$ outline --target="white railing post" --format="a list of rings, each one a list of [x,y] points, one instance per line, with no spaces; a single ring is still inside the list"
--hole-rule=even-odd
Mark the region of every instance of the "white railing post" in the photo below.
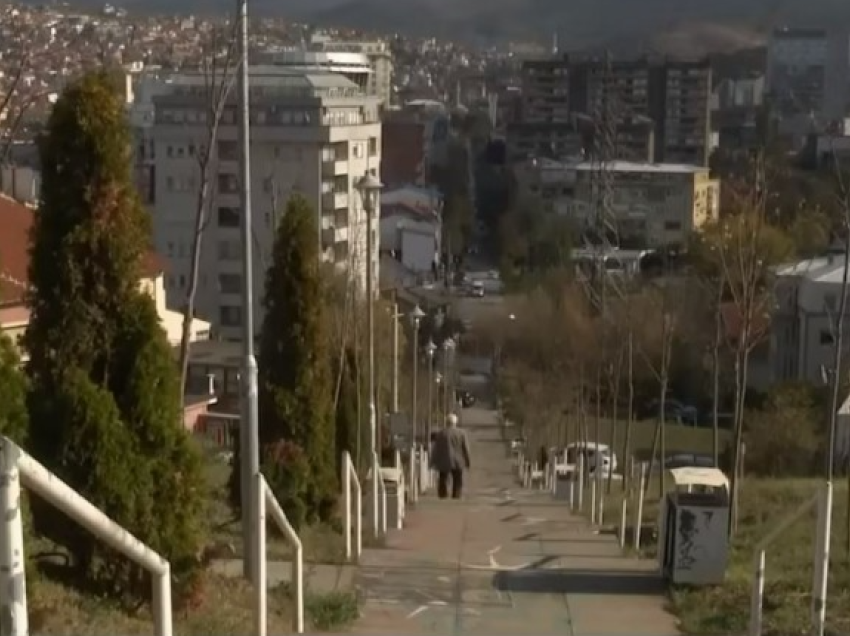
[[[341,459],[341,476],[343,495],[343,509],[346,561],[352,560],[352,508],[351,485],[351,475],[349,467],[349,457],[347,451],[343,451]]]
[[[382,481],[380,460],[377,452],[372,452],[372,480],[370,485],[371,497],[371,511],[373,535],[377,539],[380,535],[380,529],[381,525],[380,516],[380,484]]]
[[[342,472],[344,507],[344,526],[346,553],[346,560],[351,561],[353,556],[358,560],[362,553],[362,488],[360,482],[349,453],[345,450],[342,455]],[[354,551],[352,551],[352,516],[354,517],[353,521],[354,533],[356,537]]]
[[[585,468],[585,463],[583,454],[579,453],[577,460],[577,468],[578,472],[577,477],[577,486],[578,490],[577,501],[577,508],[579,512],[583,511],[584,488]]]
[[[639,484],[637,495],[638,499],[636,510],[636,516],[634,534],[634,550],[639,551],[641,547],[642,522],[647,475],[647,462],[641,462]]]
[[[25,555],[23,541],[23,526],[21,512],[21,500],[20,477],[18,465],[19,452],[16,446],[4,439],[3,446],[0,450],[0,504],[3,528],[0,534],[0,611],[2,615],[4,636],[27,636],[29,632],[25,572]]]
[[[285,536],[294,549],[294,556],[292,566],[291,583],[295,593],[295,614],[293,618],[293,628],[296,634],[304,634],[304,580],[303,547],[301,540],[289,522],[283,510],[263,477],[259,475],[258,484],[260,491],[263,495],[266,508],[271,515],[279,529]],[[262,560],[266,560],[264,554]]]
[[[751,598],[750,636],[760,636],[762,626],[763,600],[763,593],[765,581],[765,554],[768,547],[783,533],[814,507],[818,508],[818,529],[822,530],[822,519],[826,521],[827,508],[831,508],[831,484],[827,483],[817,494],[801,504],[775,526],[772,531],[757,544],[755,552]],[[825,605],[826,583],[824,579],[823,584],[823,594],[819,595],[820,590],[816,587],[813,591],[813,609],[818,602],[818,598],[823,600]],[[820,566],[817,561],[815,565],[816,577],[816,586],[827,576],[828,564],[824,567],[822,576],[816,576]],[[818,628],[817,617],[813,617],[813,627]],[[816,549],[819,557],[825,550]],[[820,538],[816,537],[816,546]],[[825,552],[828,559],[828,547]],[[817,636],[822,636],[822,630]]]
[[[373,477],[374,483],[373,487],[377,487],[378,493],[377,509],[374,516],[377,523],[375,529],[375,536],[376,538],[387,533],[387,497],[386,486],[383,480],[383,475],[380,464],[378,454],[374,452],[373,457]]]
[[[417,448],[416,443],[412,444],[410,449],[409,470],[409,479],[410,503],[415,504],[418,500],[418,483],[417,474],[419,466],[417,454]]]
[[[815,558],[815,577],[812,596],[812,619],[814,636],[824,636],[828,582],[833,496],[833,484],[828,480],[822,486],[818,499],[818,509],[816,543],[818,549]]]
[[[749,632],[750,636],[760,636],[762,628],[762,603],[764,588],[764,580],[766,560],[764,549],[757,552],[754,568],[754,577],[751,594],[751,602]]]
[[[267,536],[266,483],[262,473],[256,473],[251,493],[254,498],[257,528],[256,547],[258,554],[254,555],[255,561],[254,573],[255,579],[253,583],[255,600],[254,615],[254,629],[256,636],[267,636],[267,596],[268,592],[267,571]],[[293,580],[293,585],[298,584]]]

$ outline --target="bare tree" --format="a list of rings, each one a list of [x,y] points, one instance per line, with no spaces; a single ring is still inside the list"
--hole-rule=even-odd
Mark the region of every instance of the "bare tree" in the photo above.
[[[752,181],[743,187],[727,187],[730,204],[726,218],[706,230],[707,259],[713,264],[734,309],[733,324],[725,325],[726,332],[732,332],[729,339],[733,357],[735,392],[733,423],[734,436],[733,445],[731,508],[729,532],[733,533],[737,526],[740,479],[742,470],[744,415],[747,392],[750,355],[767,334],[768,317],[773,301],[772,294],[767,285],[771,267],[792,253],[792,244],[782,232],[770,224],[766,212],[767,193],[764,158],[758,157],[753,165]]]
[[[842,366],[844,355],[844,323],[847,317],[848,301],[848,279],[850,272],[850,192],[845,175],[833,149],[835,175],[838,189],[838,205],[840,212],[840,225],[843,236],[843,267],[838,308],[834,329],[834,345],[828,439],[826,454],[826,474],[828,479],[832,479],[835,472],[835,450],[838,421],[838,411],[841,405]],[[846,554],[850,559],[850,456],[845,460],[848,483],[846,522],[847,532]]]
[[[188,287],[184,306],[179,357],[181,378],[181,396],[185,395],[189,361],[189,354],[204,237],[211,218],[212,205],[214,200],[213,183],[214,159],[218,160],[217,149],[220,125],[235,78],[235,70],[242,61],[235,59],[239,19],[234,18],[225,30],[213,29],[202,62],[202,70],[204,79],[205,121],[204,141],[196,150],[200,181],[196,198],[194,232],[191,253],[191,267],[188,280]]]

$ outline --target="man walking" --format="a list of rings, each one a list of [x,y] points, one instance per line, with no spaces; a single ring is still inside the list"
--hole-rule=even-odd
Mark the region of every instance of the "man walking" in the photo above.
[[[433,444],[433,466],[438,473],[438,498],[445,499],[448,495],[448,484],[451,479],[452,499],[461,499],[463,484],[463,471],[469,469],[471,465],[469,447],[467,437],[464,431],[458,427],[458,416],[450,413],[447,418],[446,427],[436,434]]]

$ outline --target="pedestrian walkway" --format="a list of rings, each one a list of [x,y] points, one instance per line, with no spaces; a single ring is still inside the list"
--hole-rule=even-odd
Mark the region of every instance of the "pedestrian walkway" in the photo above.
[[[470,436],[473,466],[462,501],[440,501],[426,494],[408,514],[404,531],[390,531],[385,548],[364,550],[356,582],[363,601],[362,617],[348,633],[358,634],[453,635],[606,636],[678,636],[675,619],[665,611],[664,589],[652,563],[622,555],[614,536],[599,534],[582,518],[571,514],[565,504],[544,493],[524,491],[516,484],[494,410],[485,409],[465,409],[462,423]]]

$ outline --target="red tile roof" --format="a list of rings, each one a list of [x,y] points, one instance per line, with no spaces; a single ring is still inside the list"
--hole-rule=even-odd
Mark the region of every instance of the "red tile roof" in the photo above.
[[[21,302],[28,283],[29,251],[29,233],[32,225],[34,210],[4,196],[0,196],[0,304],[11,304]],[[161,259],[153,252],[148,252],[144,257],[142,267],[143,276],[147,278],[158,276],[164,269]]]

